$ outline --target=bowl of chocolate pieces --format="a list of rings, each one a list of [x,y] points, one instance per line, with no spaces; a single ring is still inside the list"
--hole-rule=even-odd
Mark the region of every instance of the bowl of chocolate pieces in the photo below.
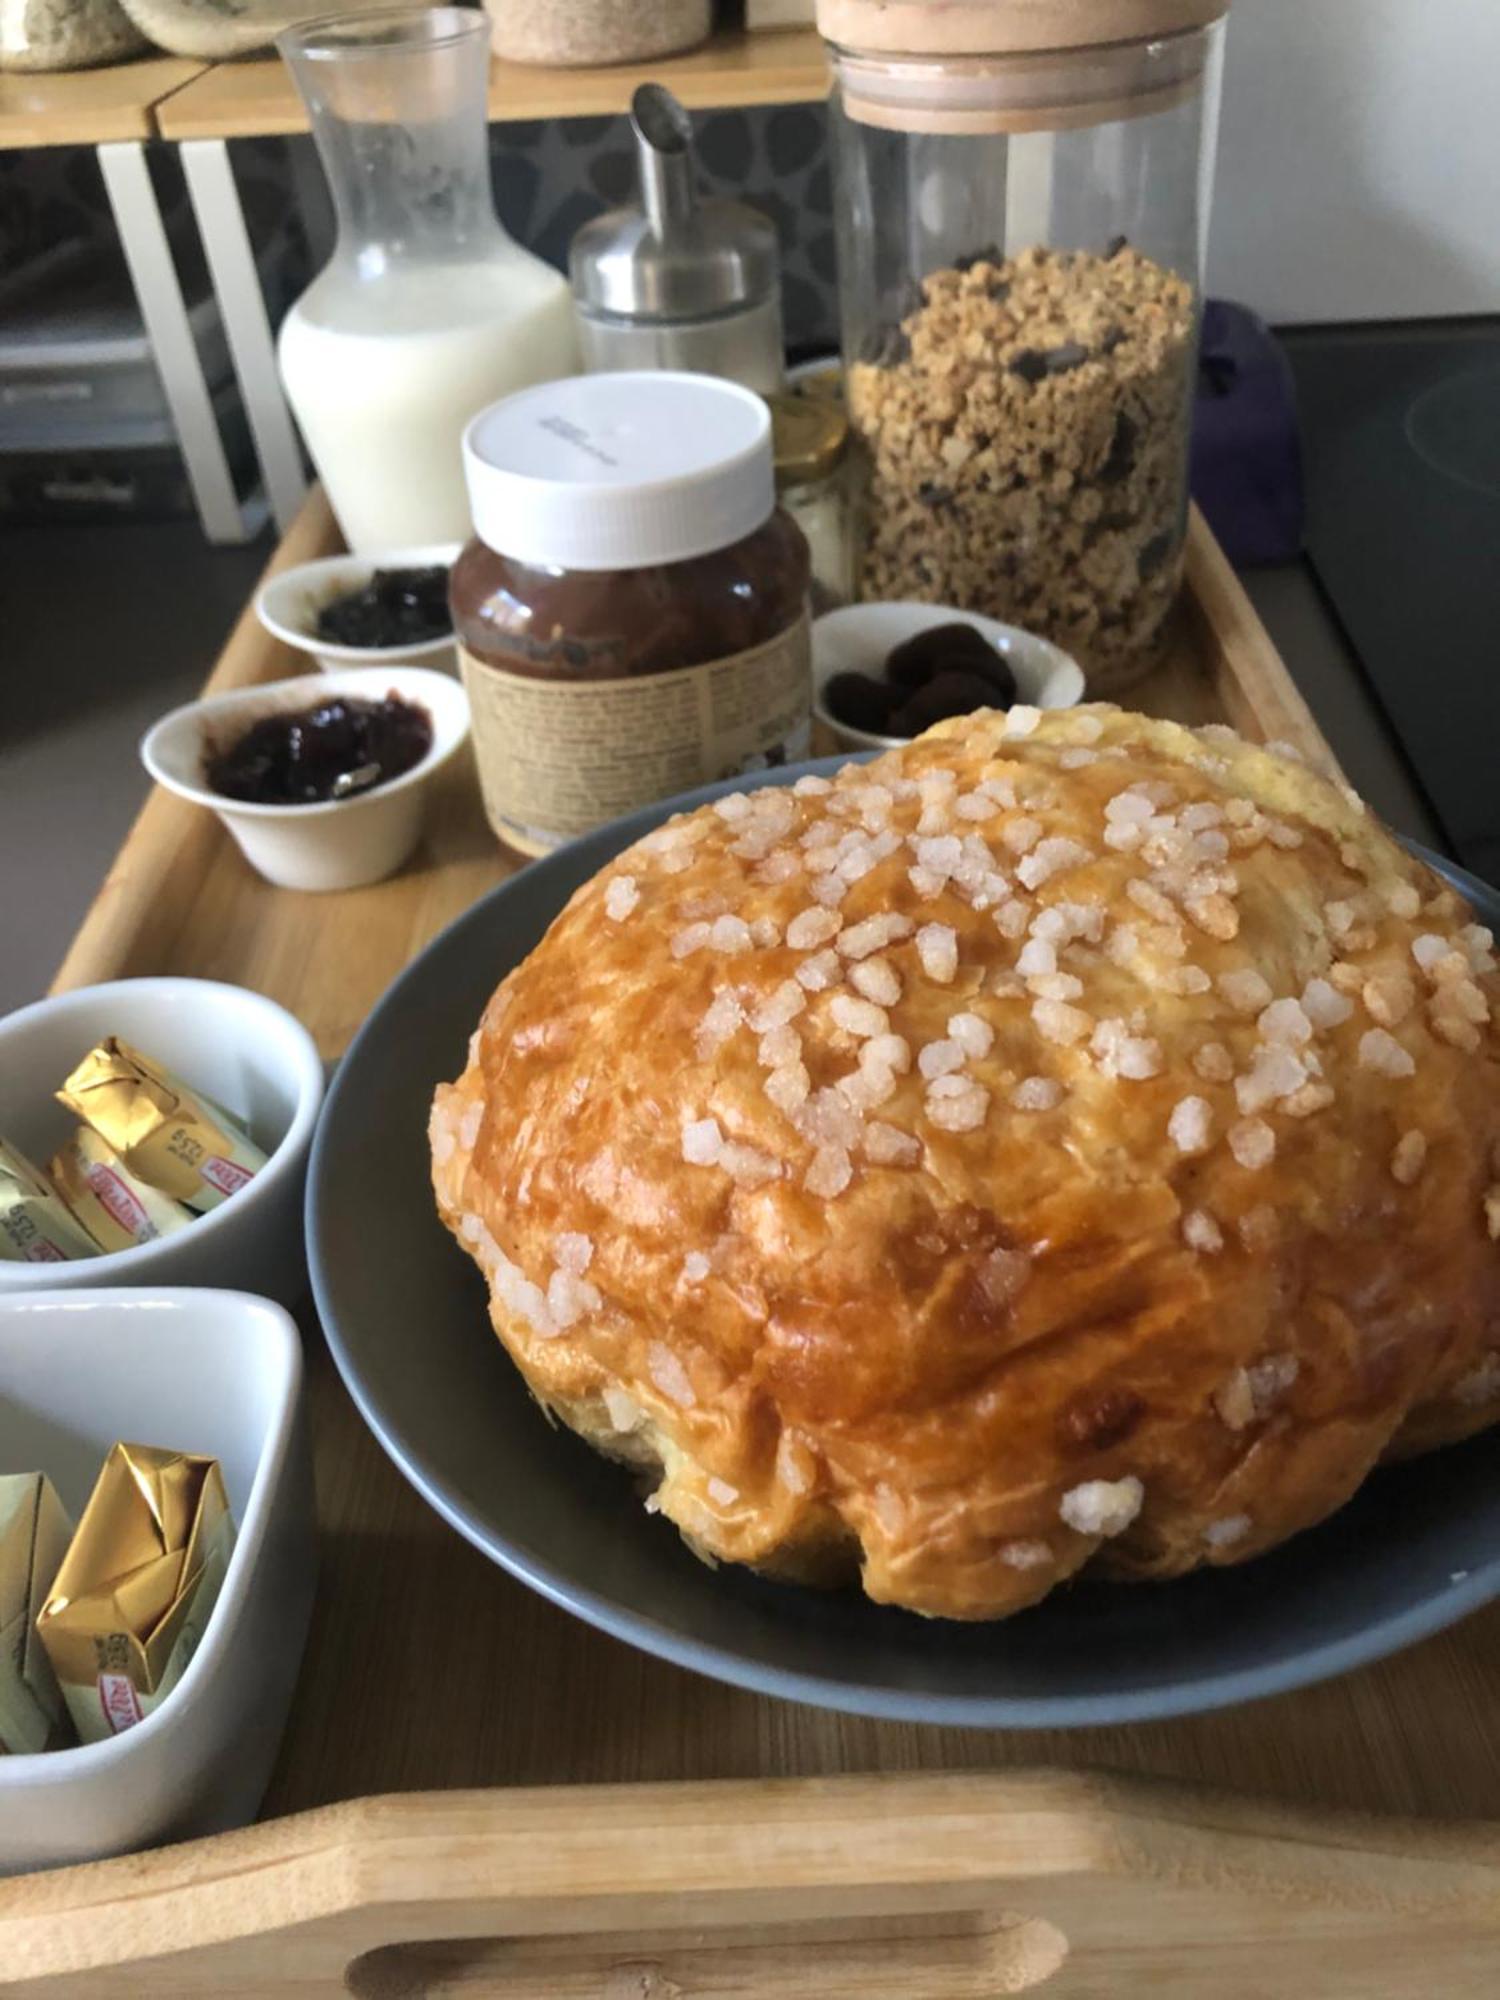
[[[985,709],[1058,708],[1075,705],[1085,692],[1082,670],[1067,653],[1043,638],[995,620],[938,605],[913,602],[870,602],[833,610],[813,622],[812,638],[815,715],[837,748],[855,751],[899,747],[939,721]]]

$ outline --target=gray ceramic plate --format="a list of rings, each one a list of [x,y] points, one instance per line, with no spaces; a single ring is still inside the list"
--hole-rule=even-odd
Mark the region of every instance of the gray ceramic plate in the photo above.
[[[358,1405],[393,1460],[440,1514],[507,1570],[593,1625],[678,1663],[763,1692],[863,1713],[934,1723],[1019,1727],[1114,1723],[1196,1711],[1287,1690],[1388,1654],[1444,1627],[1500,1593],[1500,1457],[1494,1435],[1377,1475],[1334,1520],[1259,1561],[1158,1586],[1076,1585],[998,1627],[943,1625],[872,1605],[853,1592],[826,1594],[773,1584],[727,1566],[712,1572],[690,1556],[672,1526],[643,1512],[625,1473],[543,1420],[488,1326],[482,1279],[435,1219],[424,1129],[433,1084],[461,1070],[468,1036],[499,979],[534,946],[573,889],[683,801],[611,825],[525,871],[473,907],[416,959],[380,1002],[340,1068],[315,1142],[308,1195],[308,1229],[315,1296],[336,1360]],[[1445,869],[1499,928],[1500,896]]]

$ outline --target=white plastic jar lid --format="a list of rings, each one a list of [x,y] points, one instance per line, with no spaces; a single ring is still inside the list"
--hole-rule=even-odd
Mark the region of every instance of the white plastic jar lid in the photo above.
[[[770,412],[759,394],[727,380],[684,372],[642,371],[573,376],[515,393],[475,415],[463,435],[464,462],[475,532],[489,548],[518,562],[564,569],[608,571],[686,560],[731,546],[762,527],[776,506]]]

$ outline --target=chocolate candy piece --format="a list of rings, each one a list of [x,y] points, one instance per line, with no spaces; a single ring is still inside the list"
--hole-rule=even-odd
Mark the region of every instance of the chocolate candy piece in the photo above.
[[[1127,413],[1122,410],[1117,413],[1108,453],[1096,477],[1098,484],[1105,486],[1117,484],[1127,476],[1133,466],[1138,433],[1136,425]]]
[[[104,1253],[118,1252],[161,1238],[191,1226],[193,1216],[186,1207],[132,1173],[114,1151],[91,1127],[81,1126],[50,1161],[48,1172],[74,1219]]]
[[[1047,373],[1051,375],[1065,374],[1083,365],[1089,358],[1088,349],[1078,342],[1066,342],[1046,351],[1044,358]]]
[[[218,1460],[128,1443],[112,1446],[34,1625],[82,1743],[97,1742],[138,1724],[164,1700],[193,1658],[227,1570],[236,1534]],[[252,1649],[256,1634],[240,1629],[234,1643]]]
[[[831,677],[824,691],[827,707],[835,718],[850,727],[874,734],[890,734],[889,717],[902,698],[903,691],[862,672],[848,671]]]
[[[896,686],[914,689],[921,686],[947,667],[974,667],[982,670],[997,657],[989,643],[975,626],[964,621],[954,620],[923,628],[891,649],[885,663],[885,677]]]
[[[51,1263],[98,1255],[98,1247],[71,1214],[55,1185],[25,1156],[0,1138],[0,1261]],[[3,1649],[0,1645],[0,1694],[3,1694],[4,1670]]]
[[[0,1756],[34,1754],[67,1746],[73,1739],[62,1696],[41,1641],[34,1636],[34,1624],[47,1599],[75,1529],[50,1482],[42,1472],[0,1472],[0,1634]]]
[[[1147,542],[1138,555],[1137,566],[1141,579],[1147,579],[1161,569],[1171,548],[1172,539],[1169,533],[1163,532]]]
[[[939,721],[999,706],[993,683],[981,674],[959,668],[941,672],[912,694],[890,719],[886,734],[915,736]]]
[[[266,1157],[227,1112],[117,1037],[107,1037],[85,1056],[55,1095],[104,1141],[85,1164],[109,1166],[114,1153],[135,1178],[199,1214],[208,1212],[244,1186],[266,1163]],[[141,1241],[177,1226],[164,1211],[153,1216],[150,1231],[135,1230],[132,1208],[144,1205],[126,1187],[111,1192],[130,1232]]]
[[[987,705],[1006,707],[1016,698],[1016,684],[1010,666],[976,627],[960,620],[926,628],[892,649],[886,661],[886,678],[898,688],[915,689],[923,687],[940,673],[958,671],[981,675],[991,684]]]

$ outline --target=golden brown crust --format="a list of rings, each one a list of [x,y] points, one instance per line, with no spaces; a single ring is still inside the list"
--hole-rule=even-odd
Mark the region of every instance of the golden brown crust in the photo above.
[[[1083,1565],[1157,1577],[1259,1553],[1339,1507],[1379,1458],[1464,1436],[1500,1414],[1500,1194],[1495,1192],[1500,1096],[1490,944],[1459,900],[1401,851],[1350,797],[1306,769],[1233,738],[1094,707],[966,718],[821,790],[768,791],[670,822],[583,888],[489,1005],[458,1083],[438,1088],[431,1125],[441,1214],[490,1278],[494,1326],[537,1397],[605,1451],[661,1473],[653,1501],[704,1553],[809,1577],[858,1566],[870,1596],[937,1616],[995,1618],[1036,1600]]]

